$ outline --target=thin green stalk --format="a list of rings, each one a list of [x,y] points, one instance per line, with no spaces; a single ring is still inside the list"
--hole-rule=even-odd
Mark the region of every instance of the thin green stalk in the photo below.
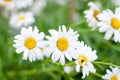
[[[58,79],[56,75],[52,72],[45,72],[53,78],[53,80],[57,80]]]
[[[12,71],[7,72],[7,76],[11,76],[22,75],[32,75],[38,73],[40,71],[37,69],[33,69],[29,70],[26,70],[18,72]],[[41,72],[46,72],[55,71],[59,70],[56,68],[49,68],[44,70]]]
[[[102,64],[103,65],[116,67],[120,68],[120,66],[118,65],[117,65],[110,63],[98,61],[95,61],[92,63],[97,64]]]
[[[101,78],[102,76],[102,75],[98,73],[94,73],[90,72],[92,74],[96,76]]]
[[[86,22],[86,20],[82,19],[84,20],[80,20],[79,22],[74,23],[68,26],[72,27],[72,28],[77,26]]]

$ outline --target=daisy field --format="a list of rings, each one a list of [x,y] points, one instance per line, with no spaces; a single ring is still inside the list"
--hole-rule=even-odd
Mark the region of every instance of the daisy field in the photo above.
[[[0,0],[0,80],[58,80],[120,80],[120,0]]]

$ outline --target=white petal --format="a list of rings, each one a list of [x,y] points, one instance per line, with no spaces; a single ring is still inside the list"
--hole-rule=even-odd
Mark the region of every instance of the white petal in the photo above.
[[[39,32],[39,39],[42,39],[40,40],[44,39],[45,35],[42,31],[40,34]]]
[[[61,54],[60,58],[60,62],[63,66],[65,63],[65,58],[63,54]]]
[[[107,40],[108,40],[112,37],[113,33],[110,29],[109,31],[107,31],[104,38]]]
[[[25,47],[20,47],[17,49],[16,50],[17,53],[21,53],[21,52],[25,51]]]
[[[27,49],[23,54],[23,59],[26,60],[27,60],[28,54],[29,56],[29,51]]]
[[[80,70],[80,65],[76,65],[76,71],[79,72]]]
[[[60,53],[55,53],[55,51],[52,55],[52,61],[54,62],[58,61],[60,57]]]
[[[29,54],[29,60],[30,62],[35,61],[36,57],[34,52],[31,50]]]
[[[114,38],[113,38],[115,42],[120,42],[120,33],[118,31],[114,31]]]
[[[71,58],[70,53],[66,52],[65,54],[64,52],[65,57],[70,61],[72,61],[72,56]]]
[[[55,30],[51,29],[50,31],[49,29],[49,33],[52,35],[50,36],[54,36],[58,34],[59,33]]]
[[[62,25],[62,32],[65,33],[67,31],[65,25]]]

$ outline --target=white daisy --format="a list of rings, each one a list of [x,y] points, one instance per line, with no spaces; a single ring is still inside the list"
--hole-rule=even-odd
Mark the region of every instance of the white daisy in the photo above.
[[[45,0],[36,0],[31,8],[32,12],[36,15],[38,15],[43,9],[47,4],[47,1]]]
[[[99,18],[100,22],[98,22],[99,30],[99,32],[106,32],[105,37],[103,37],[107,40],[109,40],[112,36],[113,34],[113,40],[116,42],[120,42],[120,36],[119,38],[120,34],[120,8],[116,8],[115,13],[114,13],[110,10],[103,11],[103,14],[102,12],[99,16],[98,14],[98,20]]]
[[[74,72],[74,68],[71,66],[64,66],[64,71],[68,74],[72,72],[73,70]]]
[[[108,70],[106,72],[108,73],[101,77],[104,79],[107,80],[120,80],[120,69],[116,68],[110,67],[112,71]]]
[[[33,0],[16,0],[15,6],[17,9],[26,8],[32,5],[33,4]]]
[[[80,71],[80,67],[82,67],[82,74],[83,74],[82,78],[84,78],[89,75],[89,72],[91,72],[95,73],[96,71],[96,70],[91,62],[92,62],[97,59],[96,50],[91,51],[93,50],[88,46],[83,44],[85,43],[81,42],[78,46],[77,48],[76,61],[75,59],[76,67],[76,71],[79,72]]]
[[[15,5],[15,0],[0,0],[0,5],[4,7],[6,10],[10,10],[14,9]]]
[[[28,57],[30,61],[31,62],[37,60],[35,59],[42,60],[43,60],[44,56],[43,52],[42,54],[42,49],[44,48],[45,44],[43,38],[44,40],[45,34],[43,32],[39,33],[38,29],[36,26],[32,32],[32,27],[28,27],[28,29],[24,28],[23,27],[20,34],[15,36],[15,41],[14,39],[15,44],[13,45],[16,49],[16,53],[18,53],[18,54],[22,52],[24,52],[23,55],[23,59],[26,60],[27,60]]]
[[[111,0],[112,3],[117,6],[120,6],[120,0]]]
[[[49,44],[48,53],[51,54],[52,52],[52,61],[55,62],[59,60],[59,61],[63,66],[65,63],[65,56],[70,62],[72,60],[72,56],[73,57],[76,50],[74,49],[76,48],[79,35],[79,34],[76,33],[78,32],[74,32],[70,27],[68,31],[67,31],[65,26],[63,24],[61,28],[61,26],[59,26],[59,30],[58,31],[54,30],[55,29],[49,30],[49,31],[51,35],[52,36],[48,36],[46,37],[48,40],[48,46]]]
[[[92,2],[90,2],[89,1],[88,6],[90,6],[89,10],[84,11],[85,17],[87,20],[88,24],[93,30],[97,28],[97,22],[99,22],[99,18],[98,20],[97,15],[101,13],[100,8],[100,3],[97,2],[96,4]]]
[[[18,28],[25,26],[26,27],[34,23],[35,21],[34,17],[32,12],[22,12],[18,14],[15,13],[14,15],[13,13],[10,19],[10,22],[9,22],[11,26],[11,27]]]
[[[57,4],[61,5],[65,5],[68,1],[69,0],[55,0]]]

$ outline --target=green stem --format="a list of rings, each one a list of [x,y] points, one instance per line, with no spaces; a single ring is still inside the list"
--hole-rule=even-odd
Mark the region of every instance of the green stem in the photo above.
[[[42,71],[40,71],[37,69],[26,70],[18,72],[12,71],[7,72],[7,76],[11,76],[22,75],[31,75],[35,74],[39,72],[44,72],[57,71],[59,69],[55,68],[49,68],[47,69],[46,69]]]
[[[102,76],[102,75],[98,73],[94,73],[90,72],[92,74],[96,76],[101,78]]]
[[[81,21],[74,23],[68,26],[72,27],[72,28],[77,26],[86,22],[86,20],[81,20]]]
[[[98,61],[95,61],[92,63],[96,64],[100,64],[110,66],[116,67],[120,68],[120,66],[118,65],[117,65],[110,63]]]

